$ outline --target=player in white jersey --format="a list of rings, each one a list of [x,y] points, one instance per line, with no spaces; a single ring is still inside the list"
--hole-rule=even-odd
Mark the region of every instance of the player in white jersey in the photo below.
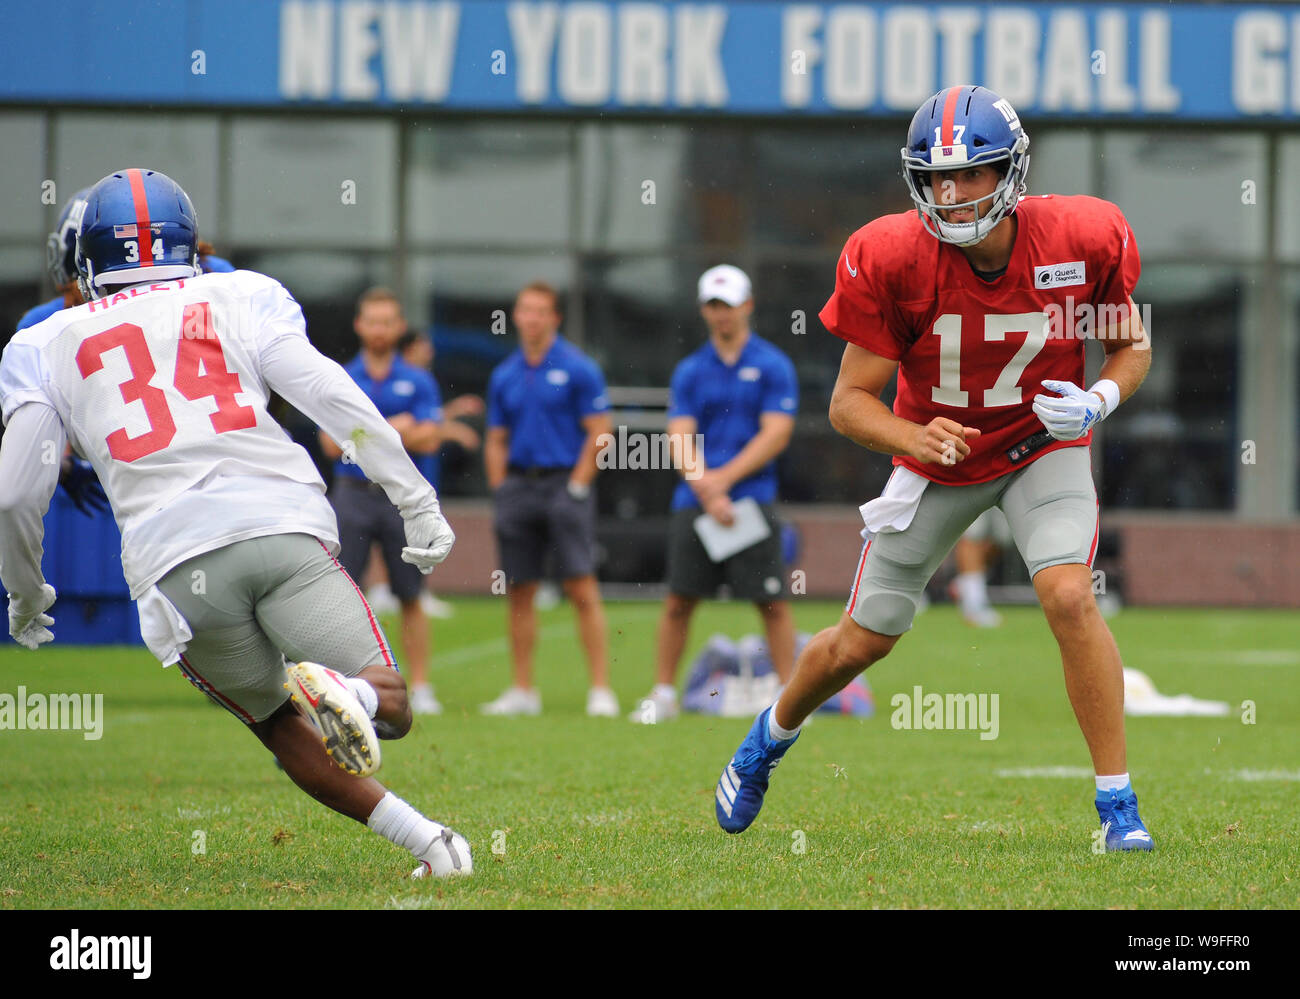
[[[406,455],[398,435],[340,367],[310,346],[300,307],[277,281],[256,273],[200,274],[194,211],[183,190],[163,174],[131,168],[105,177],[90,191],[78,236],[77,269],[85,301],[15,335],[0,361],[0,413],[7,428],[0,451],[0,577],[9,594],[10,635],[30,650],[52,639],[50,610],[56,595],[41,573],[42,517],[55,486],[59,466],[42,455],[61,455],[66,441],[93,464],[121,529],[123,572],[139,608],[145,642],[165,666],[177,663],[190,681],[245,722],[307,794],[409,849],[420,862],[416,875],[468,872],[472,867],[466,840],[426,818],[371,777],[380,760],[378,737],[400,738],[412,724],[407,690],[382,631],[359,590],[334,559],[339,548],[336,521],[313,463],[266,412],[268,396],[276,391],[348,448],[349,455],[387,494],[403,515],[407,544],[402,557],[427,572],[447,556],[455,539],[432,488]]]

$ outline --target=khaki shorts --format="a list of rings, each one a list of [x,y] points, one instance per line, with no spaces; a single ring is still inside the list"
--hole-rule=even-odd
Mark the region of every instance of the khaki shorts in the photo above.
[[[1080,445],[1050,452],[1027,466],[988,482],[964,486],[951,486],[930,482],[925,488],[911,524],[904,531],[879,533],[862,547],[846,611],[861,626],[883,635],[899,635],[910,629],[923,591],[958,539],[983,512],[996,505],[1005,514],[1013,538],[1031,577],[1049,566],[1080,563],[1090,566],[1095,554],[1099,527],[1097,498],[1091,474],[1089,448]]]
[[[317,662],[350,677],[369,665],[384,664],[397,669],[389,644],[359,588],[317,538],[304,534],[280,534],[244,540],[203,554],[178,565],[158,582],[158,587],[184,617],[194,634],[180,660],[181,670],[191,683],[248,725],[266,719],[287,699],[285,660]]]

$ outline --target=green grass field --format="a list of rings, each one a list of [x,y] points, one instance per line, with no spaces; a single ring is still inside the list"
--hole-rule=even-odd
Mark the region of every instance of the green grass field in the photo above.
[[[0,731],[0,908],[455,907],[1297,907],[1300,898],[1300,656],[1294,612],[1126,610],[1111,622],[1127,664],[1147,671],[1162,692],[1229,701],[1228,718],[1135,718],[1128,721],[1130,767],[1157,850],[1151,855],[1096,855],[1089,759],[1066,699],[1054,644],[1036,609],[1011,609],[997,632],[969,630],[948,606],[929,610],[891,658],[869,671],[879,713],[869,721],[820,716],[776,772],[763,813],[746,835],[726,836],[713,821],[714,783],[749,722],[688,716],[654,728],[584,717],[585,676],[567,605],[543,614],[539,670],[546,711],[541,719],[482,719],[476,705],[500,692],[508,679],[501,600],[468,600],[435,629],[435,682],[448,714],[419,720],[405,741],[386,744],[381,779],[417,807],[466,835],[474,848],[475,875],[449,883],[410,882],[408,855],[299,793],[241,725],[140,649],[47,646],[32,654],[8,643],[0,653],[0,693],[103,692],[105,723],[100,741],[69,731]],[[975,731],[903,731],[890,727],[890,697],[920,684],[928,692],[998,693],[999,738],[983,742]],[[609,604],[615,686],[626,711],[649,689],[656,604]],[[737,636],[757,629],[757,616],[745,604],[702,607],[692,634],[692,652],[715,631]],[[795,601],[799,627],[814,631],[837,618],[839,604]],[[1243,724],[1241,703],[1255,702],[1255,723]]]

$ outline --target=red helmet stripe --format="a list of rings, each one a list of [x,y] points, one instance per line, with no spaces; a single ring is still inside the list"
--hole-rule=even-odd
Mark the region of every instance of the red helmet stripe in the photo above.
[[[941,146],[951,146],[955,144],[954,137],[954,121],[957,104],[962,88],[956,86],[948,89],[945,97],[942,120],[942,135],[943,139]]]
[[[147,202],[142,173],[138,168],[127,169],[126,174],[131,190],[136,213],[137,233],[141,266],[152,266],[154,262],[152,252],[152,233]]]

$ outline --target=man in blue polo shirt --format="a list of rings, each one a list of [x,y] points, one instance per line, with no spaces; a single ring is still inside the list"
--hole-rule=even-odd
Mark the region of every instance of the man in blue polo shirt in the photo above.
[[[441,493],[442,487],[441,479],[443,452],[453,445],[467,452],[478,452],[481,447],[481,436],[461,418],[478,416],[484,413],[485,405],[482,397],[472,394],[463,394],[446,400],[442,406],[440,424],[440,450],[434,454],[412,455],[413,461],[429,483]],[[408,364],[433,375],[435,389],[441,394],[434,368],[435,350],[431,334],[424,330],[408,330],[399,341],[399,349],[402,359]],[[420,604],[428,617],[446,619],[454,616],[453,604],[438,598],[433,591],[435,573],[425,578],[425,587]],[[373,606],[378,606],[372,595],[396,608],[396,601],[382,572],[382,565],[376,566],[372,560],[370,575],[376,579],[366,593]]]
[[[604,378],[597,365],[557,333],[562,320],[556,291],[544,282],[533,282],[519,292],[512,312],[521,347],[494,370],[489,381],[484,455],[488,485],[494,496],[496,536],[508,587],[513,683],[498,699],[482,706],[483,713],[499,715],[537,715],[541,709],[541,697],[533,683],[533,655],[537,630],[534,600],[548,554],[576,613],[579,635],[587,657],[591,681],[586,711],[589,716],[614,717],[618,712],[617,700],[609,685],[606,623],[595,573],[595,500],[592,494],[600,435],[611,432]]]
[[[683,476],[674,493],[668,543],[668,593],[658,628],[655,687],[630,717],[634,722],[653,723],[677,716],[676,672],[686,644],[691,618],[700,598],[712,598],[723,583],[728,583],[733,597],[754,602],[762,618],[774,667],[783,685],[793,673],[795,626],[784,592],[780,526],[775,514],[777,480],[775,460],[789,444],[798,406],[798,388],[794,365],[780,349],[751,332],[752,290],[749,278],[735,266],[721,265],[704,272],[698,283],[699,309],[709,331],[708,341],[676,366],[671,382],[667,432],[671,437],[701,435],[704,465],[678,469]],[[695,522],[704,512],[726,527],[734,522],[732,503],[747,498],[755,500],[769,528],[769,536],[719,562],[712,561],[696,531]]]
[[[428,679],[429,636],[428,620],[419,600],[424,579],[417,567],[401,559],[405,536],[402,518],[381,487],[369,481],[340,445],[321,431],[320,444],[326,458],[336,459],[333,483],[329,496],[337,517],[341,548],[338,559],[350,577],[360,585],[374,541],[379,543],[388,574],[390,587],[400,603],[402,642],[411,679],[410,702],[414,713],[435,714],[442,711]],[[438,451],[441,399],[431,373],[406,364],[398,355],[397,346],[407,326],[399,299],[386,288],[371,288],[359,298],[353,326],[362,344],[359,354],[344,368],[398,433],[414,460]]]

